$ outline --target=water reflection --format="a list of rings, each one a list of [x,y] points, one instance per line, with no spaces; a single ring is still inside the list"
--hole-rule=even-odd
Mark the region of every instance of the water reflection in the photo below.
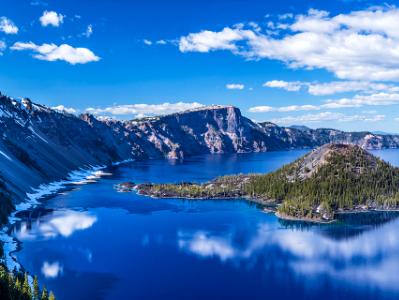
[[[55,278],[59,276],[63,272],[63,268],[58,261],[56,262],[50,263],[47,261],[45,261],[41,269],[42,274],[47,278]]]
[[[14,230],[14,236],[21,241],[54,238],[59,236],[66,237],[70,237],[74,232],[87,229],[93,226],[93,224],[97,221],[97,217],[90,212],[66,210],[60,210],[45,215],[32,220],[32,219],[21,222]]]
[[[365,231],[361,234],[351,238],[343,239],[336,239],[325,235],[320,231],[309,228],[309,230],[297,229],[276,228],[272,223],[259,223],[256,233],[247,239],[242,239],[235,231],[229,231],[222,234],[202,231],[188,232],[178,232],[178,249],[202,258],[216,258],[225,263],[249,263],[253,261],[265,261],[266,266],[272,264],[274,269],[280,269],[288,267],[298,275],[305,275],[309,278],[318,278],[327,276],[334,282],[350,280],[353,284],[362,286],[382,288],[394,291],[399,291],[399,276],[394,275],[399,268],[399,235],[398,231],[399,221],[394,221],[371,231]]]

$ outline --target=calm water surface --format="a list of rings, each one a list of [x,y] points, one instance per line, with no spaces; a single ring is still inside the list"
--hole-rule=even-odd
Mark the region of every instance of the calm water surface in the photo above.
[[[56,293],[58,299],[293,299],[397,299],[399,295],[399,222],[394,213],[343,216],[339,224],[324,226],[295,225],[278,221],[274,215],[264,213],[255,206],[242,201],[192,201],[151,199],[131,193],[117,193],[112,186],[124,180],[139,182],[155,182],[204,181],[223,174],[259,172],[270,172],[302,155],[306,151],[290,151],[256,154],[194,157],[183,161],[156,161],[138,162],[112,170],[113,175],[93,184],[79,186],[73,191],[59,195],[48,201],[46,207],[33,212],[15,227],[14,234],[22,243],[22,249],[17,254],[18,259],[28,271],[39,275],[40,280]],[[399,150],[387,150],[374,153],[399,166]]]

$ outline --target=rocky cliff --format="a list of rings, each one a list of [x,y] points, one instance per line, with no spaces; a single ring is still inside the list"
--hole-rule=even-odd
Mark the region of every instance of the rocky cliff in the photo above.
[[[233,153],[258,152],[299,148],[312,148],[330,142],[353,143],[368,149],[399,147],[399,137],[392,135],[379,135],[366,132],[352,133],[329,129],[301,129],[281,127],[271,123],[256,123],[243,116],[238,108],[231,106],[211,106],[169,115],[128,121],[100,120],[91,115],[85,114],[78,116],[56,111],[47,107],[34,103],[28,99],[18,100],[0,95],[0,181],[13,195],[13,199],[24,199],[27,192],[43,183],[63,179],[70,171],[97,165],[107,165],[113,162],[129,159],[154,159],[169,158],[174,159],[194,155],[210,153]]]

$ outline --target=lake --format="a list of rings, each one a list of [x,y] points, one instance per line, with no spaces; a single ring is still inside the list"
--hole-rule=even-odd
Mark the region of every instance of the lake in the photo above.
[[[238,200],[218,200],[195,201],[170,199],[164,200],[148,198],[131,193],[117,193],[113,186],[121,181],[146,182],[158,182],[205,181],[219,175],[239,173],[270,172],[306,153],[306,151],[294,151],[231,155],[210,155],[188,158],[183,161],[151,161],[137,162],[111,169],[112,174],[93,184],[80,185],[47,201],[46,205],[24,215],[22,221],[16,224],[13,235],[21,241],[21,250],[15,254],[26,270],[39,276],[39,280],[56,293],[57,299],[303,299],[399,299],[399,221],[397,213],[345,215],[334,225],[310,225],[281,222],[272,214],[262,212],[256,205]],[[399,150],[381,150],[373,153],[399,166]]]

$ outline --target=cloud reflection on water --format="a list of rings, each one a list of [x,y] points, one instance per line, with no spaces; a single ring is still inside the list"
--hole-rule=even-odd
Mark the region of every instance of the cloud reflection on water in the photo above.
[[[20,241],[28,240],[32,240],[44,238],[54,238],[59,236],[66,237],[70,237],[74,232],[87,229],[93,226],[93,224],[98,220],[96,216],[89,212],[81,211],[64,210],[62,211],[57,211],[51,214],[42,217],[33,223],[29,221],[22,222],[19,228],[15,231],[15,235]]]
[[[63,268],[60,264],[59,262],[50,263],[46,261],[45,261],[42,266],[41,271],[43,275],[47,278],[56,278],[63,273]]]
[[[374,230],[366,231],[362,234],[346,239],[334,239],[323,234],[314,228],[307,230],[285,229],[272,224],[264,223],[259,224],[255,234],[251,235],[250,229],[246,234],[250,237],[243,239],[233,232],[227,232],[223,235],[205,231],[189,232],[178,232],[178,247],[182,250],[204,258],[216,257],[226,263],[247,262],[262,259],[269,265],[282,268],[287,266],[297,274],[317,279],[321,275],[325,275],[335,280],[349,280],[355,284],[379,287],[399,291],[399,277],[397,273],[399,266],[399,233],[397,229],[399,225],[399,221],[394,221]],[[280,255],[272,255],[277,251]]]

